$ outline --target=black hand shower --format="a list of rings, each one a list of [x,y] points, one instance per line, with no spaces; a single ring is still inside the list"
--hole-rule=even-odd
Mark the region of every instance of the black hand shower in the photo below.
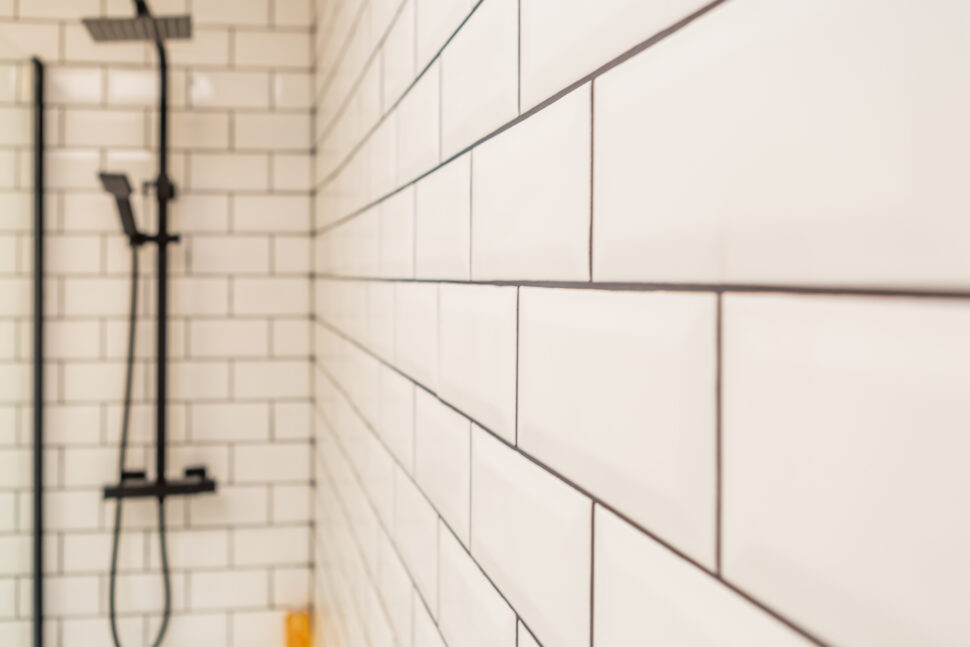
[[[127,364],[119,458],[119,483],[104,487],[104,497],[117,499],[110,570],[109,612],[112,636],[116,647],[121,647],[117,631],[116,596],[117,563],[121,531],[123,498],[157,498],[161,563],[164,589],[164,604],[161,625],[152,647],[160,647],[164,638],[171,614],[171,594],[165,535],[165,500],[168,496],[197,494],[216,491],[216,484],[201,466],[185,468],[185,478],[171,479],[166,478],[167,333],[168,313],[168,245],[177,242],[179,237],[168,232],[168,204],[175,196],[175,188],[168,176],[168,88],[167,59],[164,41],[171,38],[190,38],[192,20],[187,16],[153,17],[145,0],[134,0],[136,16],[128,19],[96,18],[82,20],[96,42],[143,40],[154,41],[159,59],[160,88],[159,99],[159,173],[154,184],[157,202],[158,230],[155,235],[146,235],[137,229],[130,201],[132,190],[127,177],[119,174],[101,173],[100,178],[105,189],[115,198],[124,231],[132,250],[132,281]],[[149,480],[145,471],[127,471],[125,462],[128,439],[136,325],[138,270],[138,247],[148,243],[157,244],[156,409],[156,471],[154,480]]]

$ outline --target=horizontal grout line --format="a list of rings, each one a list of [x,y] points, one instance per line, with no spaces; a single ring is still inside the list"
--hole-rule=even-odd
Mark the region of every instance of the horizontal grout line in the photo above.
[[[473,281],[450,279],[403,279],[315,274],[313,279],[336,282],[363,282],[413,284],[476,285],[506,287],[527,287],[557,289],[648,292],[668,291],[673,292],[705,292],[721,294],[740,293],[881,297],[941,299],[970,299],[970,290],[946,290],[929,288],[925,289],[827,286],[823,285],[813,286],[785,284],[700,283],[565,281],[531,281],[495,280]]]
[[[365,354],[433,396],[440,402],[473,423],[509,449],[582,494],[596,504],[611,512],[686,562],[741,596],[749,602],[802,636],[822,647],[829,647],[824,641],[773,609],[707,568],[655,534],[607,502],[572,480],[493,431],[459,408],[443,399],[436,392],[374,353],[354,339],[321,319],[321,324]],[[347,394],[348,401],[355,406]],[[330,372],[324,371],[328,376]],[[396,460],[392,453],[392,459]]]
[[[678,31],[728,0],[714,0],[714,1],[615,57],[592,72],[565,87],[526,111],[490,132],[400,187],[327,225],[319,230],[328,230],[364,212],[412,185],[470,151],[550,106],[582,86]],[[391,110],[381,117],[340,163],[315,187],[318,192],[335,179],[349,164],[397,105],[396,102]],[[429,68],[425,68],[406,91],[411,90]]]

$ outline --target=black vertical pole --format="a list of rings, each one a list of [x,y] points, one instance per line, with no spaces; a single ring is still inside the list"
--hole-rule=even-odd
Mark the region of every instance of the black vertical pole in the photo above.
[[[157,297],[157,334],[156,387],[157,400],[156,411],[156,477],[159,483],[164,483],[166,479],[166,454],[167,432],[166,425],[167,375],[168,266],[168,203],[171,197],[172,189],[167,170],[168,164],[168,66],[164,45],[156,25],[155,36],[159,59],[160,79],[159,114],[159,173],[156,185],[156,192],[158,212]]]
[[[44,525],[43,488],[44,481],[43,445],[44,339],[43,335],[44,303],[44,238],[45,228],[44,195],[45,191],[44,168],[45,133],[44,128],[44,67],[39,58],[33,58],[32,63],[33,70],[34,128],[34,255],[33,281],[34,285],[33,324],[33,554],[33,647],[43,647],[44,597],[44,562],[43,545]]]

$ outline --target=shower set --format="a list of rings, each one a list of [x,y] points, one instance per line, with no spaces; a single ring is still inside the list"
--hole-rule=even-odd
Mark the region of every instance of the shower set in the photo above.
[[[169,232],[169,203],[176,198],[176,188],[168,174],[168,65],[165,41],[169,39],[189,39],[193,33],[190,16],[153,16],[145,0],[134,0],[135,16],[131,18],[92,18],[82,20],[95,42],[149,41],[154,43],[159,61],[158,134],[158,175],[154,182],[146,183],[145,190],[154,189],[157,207],[157,232],[147,235],[137,227],[131,203],[132,185],[124,174],[101,172],[100,177],[103,188],[115,198],[123,230],[131,249],[131,282],[126,371],[119,451],[119,482],[104,487],[104,498],[116,500],[109,584],[109,611],[112,637],[116,647],[122,647],[117,631],[116,586],[119,549],[121,538],[123,501],[132,498],[153,498],[157,500],[160,550],[164,598],[161,624],[152,645],[156,647],[162,644],[168,625],[171,609],[171,587],[166,545],[165,501],[167,497],[213,493],[217,485],[203,466],[189,467],[181,478],[169,479],[166,474],[167,426],[168,259],[169,245],[179,242],[179,236]],[[155,455],[155,471],[153,479],[144,471],[129,471],[126,467],[126,452],[128,443],[138,295],[138,250],[149,243],[157,247]]]

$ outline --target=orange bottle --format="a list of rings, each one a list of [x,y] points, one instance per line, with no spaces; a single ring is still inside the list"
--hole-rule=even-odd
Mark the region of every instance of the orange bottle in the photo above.
[[[311,647],[311,625],[309,613],[301,611],[287,614],[285,623],[286,625],[286,647]]]

